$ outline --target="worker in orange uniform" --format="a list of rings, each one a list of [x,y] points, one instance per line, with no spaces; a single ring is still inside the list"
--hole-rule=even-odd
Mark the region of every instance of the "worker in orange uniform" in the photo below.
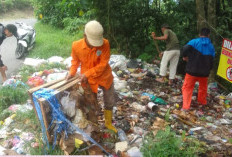
[[[112,71],[110,66],[108,62],[110,58],[110,46],[109,41],[103,38],[103,29],[102,25],[98,22],[94,20],[95,21],[89,21],[85,26],[84,34],[84,38],[73,42],[72,46],[72,50],[71,57],[72,55],[71,67],[67,79],[69,79],[75,76],[78,67],[81,65],[81,73],[80,77],[82,82],[86,83],[88,82],[93,92],[97,94],[99,87],[103,89],[105,110],[104,109],[105,122],[105,126],[109,129],[117,132],[116,128],[112,124],[112,111],[115,101],[114,92],[115,92],[114,88]]]

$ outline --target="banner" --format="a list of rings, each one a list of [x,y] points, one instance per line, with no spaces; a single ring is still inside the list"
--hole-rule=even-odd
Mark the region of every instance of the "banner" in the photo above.
[[[232,41],[228,40],[229,39],[224,39],[223,41],[221,53],[220,60],[218,68],[217,75],[221,76],[223,78],[232,83]]]

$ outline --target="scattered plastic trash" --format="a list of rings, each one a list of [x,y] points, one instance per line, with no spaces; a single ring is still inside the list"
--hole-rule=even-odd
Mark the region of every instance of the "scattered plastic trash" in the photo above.
[[[127,82],[124,80],[120,80],[116,78],[114,80],[114,87],[116,91],[119,91],[126,88],[127,86]]]
[[[121,142],[123,141],[127,141],[128,143],[128,141],[127,137],[125,133],[122,129],[118,129],[118,136]]]
[[[50,63],[61,63],[64,59],[62,57],[58,56],[54,56],[50,57],[47,61]]]
[[[6,126],[8,126],[15,120],[13,120],[16,116],[16,114],[14,114],[9,117],[5,119],[3,124]]]
[[[40,77],[39,76],[35,76],[30,78],[29,78],[27,82],[27,84],[31,87],[36,87],[40,85],[44,84],[44,80]]]
[[[148,108],[152,110],[154,112],[158,111],[159,109],[158,105],[152,102],[149,102],[148,104]]]
[[[209,83],[208,85],[208,89],[212,91],[217,91],[218,90],[218,86],[216,82],[212,82],[214,83]]]
[[[46,81],[49,82],[56,80],[62,79],[66,77],[68,73],[67,71],[62,73],[57,73],[49,74],[47,77]]]
[[[67,64],[68,69],[69,68],[71,67],[71,63],[72,57],[70,57],[66,58],[63,62],[66,66]]]
[[[42,59],[27,58],[26,58],[24,61],[24,64],[27,65],[35,67],[47,62],[46,60]]]
[[[158,83],[155,78],[159,73],[159,65],[145,63],[138,60],[127,60],[123,55],[112,55],[109,62],[112,69],[112,73],[114,77],[114,85],[116,93],[116,104],[113,108],[113,124],[118,130],[118,136],[107,131],[99,135],[91,132],[96,129],[86,118],[88,107],[85,111],[76,108],[79,102],[75,102],[70,96],[64,96],[60,97],[61,109],[67,117],[71,118],[73,124],[79,128],[83,129],[86,134],[90,136],[102,138],[102,144],[107,148],[116,152],[120,151],[132,157],[142,156],[140,149],[143,144],[143,138],[148,133],[153,133],[155,136],[159,130],[165,130],[166,126],[170,125],[173,130],[180,136],[187,132],[185,136],[190,136],[197,140],[205,142],[208,147],[212,148],[212,152],[226,153],[229,154],[232,130],[230,129],[232,122],[232,93],[221,93],[220,85],[219,87],[216,82],[208,84],[208,94],[207,105],[203,107],[197,106],[197,91],[198,83],[195,87],[192,98],[191,111],[181,111],[183,97],[182,99],[181,89],[183,82],[183,78],[177,75],[173,86]],[[23,147],[26,141],[33,141],[30,146],[34,148],[41,147],[38,142],[35,142],[33,132],[31,133],[18,128],[10,129],[10,126],[14,126],[14,118],[8,117],[5,121],[0,122],[0,139],[6,139],[11,134],[18,135],[4,142],[12,145],[4,144],[4,147],[13,147],[13,151],[18,154],[27,154]],[[35,72],[31,77],[40,77],[44,82],[48,82],[66,77],[67,71],[62,69],[47,69],[47,70]],[[42,61],[38,65],[48,62],[55,62],[59,64],[63,62],[67,67],[71,67],[71,57],[65,59],[55,56]],[[33,109],[30,102],[23,105],[15,104],[10,106],[8,110],[12,112],[20,111],[24,112]],[[75,147],[80,149],[83,142],[89,141],[88,137],[83,139],[77,137],[70,139],[70,145],[62,145],[68,148]],[[94,154],[98,151],[94,144],[82,149]],[[103,92],[99,90],[98,95],[99,106],[104,107]],[[99,114],[96,118],[99,125],[104,126],[104,118],[103,114]],[[13,79],[5,83],[9,85],[16,83]],[[39,83],[35,81],[35,85],[31,82],[31,86],[35,86]],[[63,149],[66,153],[72,150]],[[78,89],[79,92],[83,94],[83,90]],[[35,66],[34,61],[32,66]]]
[[[129,157],[143,157],[142,153],[140,152],[139,148],[135,147],[130,148],[127,152]]]
[[[122,141],[124,142],[117,142],[115,145],[115,152],[121,151],[122,152],[126,151],[128,147],[128,142],[126,141]]]
[[[136,69],[137,68],[141,68],[142,66],[141,60],[137,59],[138,60],[129,60],[127,63],[127,68],[131,68]]]
[[[67,94],[67,95],[61,98],[62,112],[63,110],[64,114],[68,115],[69,117],[73,117],[75,114],[75,110],[76,100],[71,99],[70,97],[70,93]]]
[[[122,55],[111,55],[109,63],[112,69],[119,68],[121,70],[126,70],[127,68],[126,61],[126,57]]]
[[[11,86],[16,87],[21,85],[22,86],[26,86],[22,81],[11,78],[11,79],[6,80],[3,84],[2,86]]]
[[[136,110],[136,111],[140,112],[144,112],[146,109],[146,107],[139,104],[137,102],[133,102],[130,106]]]

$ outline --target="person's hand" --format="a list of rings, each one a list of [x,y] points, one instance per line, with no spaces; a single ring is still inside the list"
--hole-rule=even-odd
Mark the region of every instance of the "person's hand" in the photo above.
[[[4,71],[8,70],[8,67],[4,65],[5,66],[3,66],[0,68]]]
[[[187,62],[188,62],[188,57],[183,57],[183,60]]]
[[[87,76],[86,78],[85,74],[81,74],[80,76],[81,82],[86,83],[87,83]]]
[[[69,74],[66,76],[66,80],[68,80],[72,78],[73,76],[70,74]]]
[[[152,31],[151,35],[153,39],[155,39],[155,35],[156,36],[154,31],[153,33]]]

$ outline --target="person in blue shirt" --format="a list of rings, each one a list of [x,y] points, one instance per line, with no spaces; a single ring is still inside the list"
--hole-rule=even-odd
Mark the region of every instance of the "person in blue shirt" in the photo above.
[[[197,100],[199,105],[206,105],[207,103],[207,87],[208,77],[213,66],[213,62],[215,55],[215,51],[214,47],[209,38],[210,34],[210,29],[206,28],[202,28],[200,33],[200,37],[192,40],[187,43],[188,44],[183,47],[183,60],[187,61],[186,69],[186,73],[184,83],[182,87],[183,101],[183,105],[182,110],[188,110],[190,109],[190,105],[191,103],[193,90],[196,82],[199,82],[198,95],[198,96]]]

